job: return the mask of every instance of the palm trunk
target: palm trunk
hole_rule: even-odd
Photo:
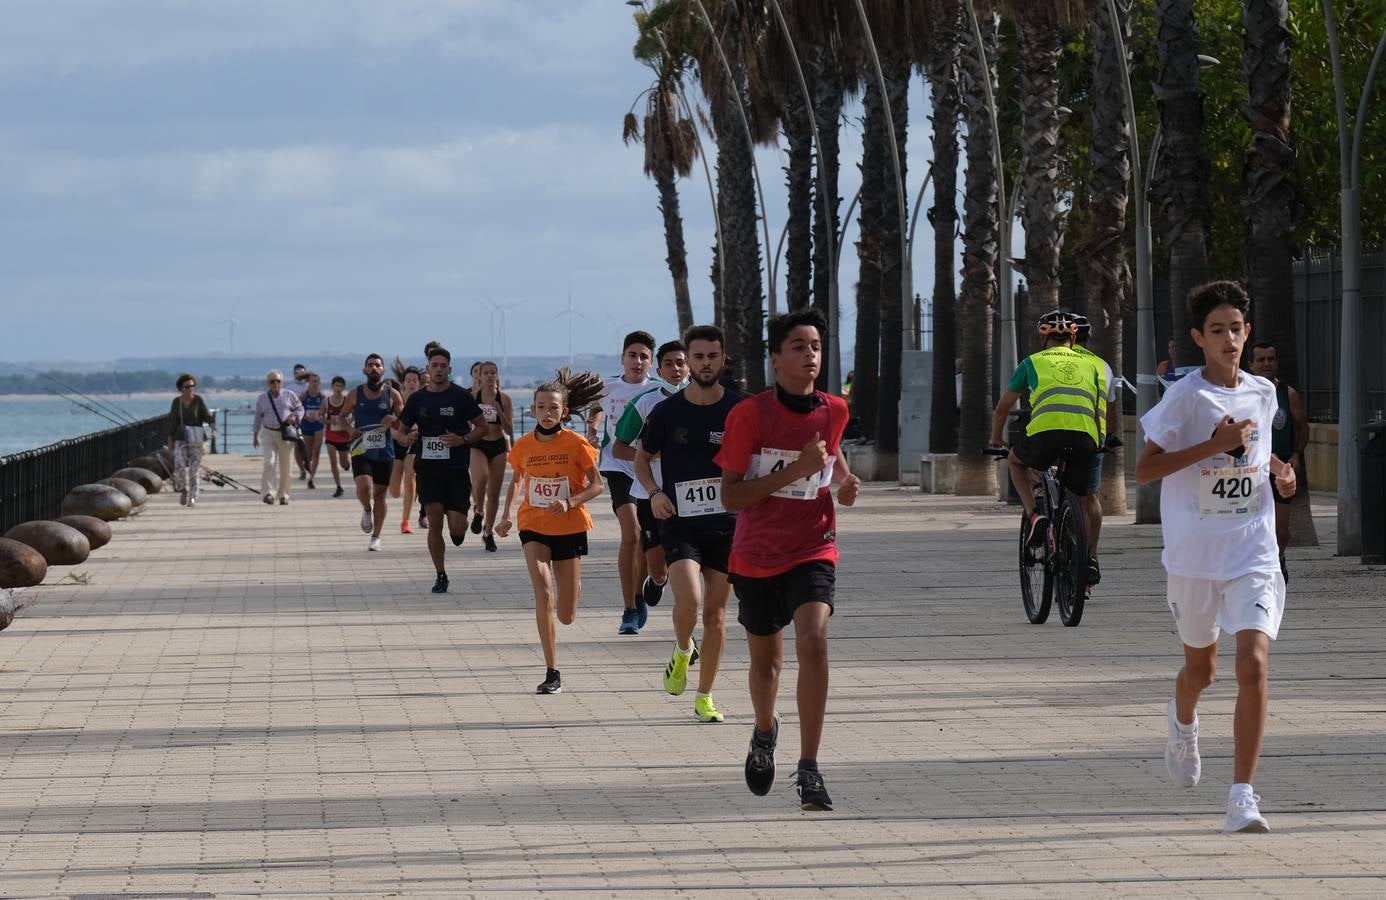
[[[1021,217],[1025,233],[1025,260],[1016,267],[1026,278],[1033,308],[1045,311],[1059,307],[1060,256],[1064,235],[1058,183],[1059,175],[1058,137],[1059,133],[1059,62],[1064,43],[1062,31],[1050,21],[1051,16],[1033,13],[1020,16],[1016,24],[1019,44],[1022,155],[1019,188],[1023,200]],[[1038,8],[1038,0],[1029,0]]]
[[[999,161],[993,151],[993,127],[984,92],[984,78],[997,88],[996,70],[998,15],[977,13],[988,65],[983,70],[974,48],[965,48],[961,55],[963,74],[961,101],[968,130],[965,146],[967,164],[964,183],[963,276],[959,315],[959,342],[963,364],[963,395],[960,413],[956,492],[961,495],[985,495],[997,492],[996,465],[982,453],[990,435],[993,397],[992,370],[992,322],[996,284],[995,269],[999,245],[998,182]]]
[[[956,313],[957,300],[954,280],[955,238],[957,224],[956,181],[958,160],[959,54],[963,42],[961,6],[957,0],[928,0],[929,17],[933,25],[927,71],[933,108],[932,173],[934,204],[929,213],[934,239],[934,282],[932,292],[933,381],[929,446],[933,453],[955,453],[958,446],[958,411],[955,383],[957,348]]]
[[[655,172],[654,177],[659,194],[659,208],[663,218],[667,253],[666,260],[673,280],[676,311],[680,335],[693,326],[685,241],[676,181],[672,168],[661,167]]]
[[[814,198],[812,125],[808,109],[796,83],[786,93],[783,103],[783,127],[789,147],[786,170],[788,195],[788,218],[785,257],[787,307],[792,310],[807,307],[810,303],[813,255],[812,210]]]
[[[1125,252],[1126,215],[1130,172],[1130,144],[1122,77],[1129,59],[1119,54],[1107,8],[1104,3],[1095,10],[1093,24],[1094,61],[1088,194],[1090,232],[1080,252],[1087,315],[1093,324],[1091,349],[1109,363],[1116,378],[1123,372],[1123,330],[1125,302],[1132,279]],[[1121,447],[1113,449],[1105,462],[1100,497],[1103,509],[1112,515],[1126,513],[1124,458]],[[1124,46],[1129,46],[1131,0],[1116,0]]]
[[[884,160],[888,148],[882,94],[874,79],[867,79],[863,99],[864,121],[860,225],[860,234],[857,246],[859,261],[859,277],[857,287],[857,311],[852,409],[861,420],[864,435],[871,441],[877,438],[879,386],[880,316],[883,271],[882,246],[883,242],[882,221],[885,214],[885,183]]]
[[[1296,153],[1291,141],[1291,86],[1290,51],[1293,39],[1288,29],[1289,10],[1287,0],[1245,0],[1242,16],[1245,33],[1244,65],[1250,99],[1244,111],[1253,132],[1246,154],[1243,171],[1243,202],[1247,216],[1246,258],[1248,286],[1253,303],[1254,337],[1275,344],[1279,360],[1279,377],[1288,384],[1298,384],[1298,374],[1292,262],[1299,253],[1292,234],[1302,206],[1290,178]]]
[[[902,373],[904,280],[905,272],[902,242],[901,197],[894,160],[898,158],[900,183],[907,183],[906,160],[906,143],[908,123],[908,95],[912,65],[908,57],[889,55],[883,61],[886,89],[897,144],[895,158],[890,151],[888,130],[881,135],[886,147],[883,157],[883,215],[881,221],[882,280],[880,306],[880,354],[876,425],[876,461],[878,472],[898,473],[899,431],[899,411]]]
[[[1210,278],[1207,252],[1210,213],[1207,194],[1210,166],[1202,147],[1203,113],[1196,24],[1193,16],[1194,0],[1155,0],[1158,77],[1156,86],[1163,146],[1150,188],[1161,244],[1169,256],[1169,298],[1176,363],[1190,366],[1202,361],[1202,353],[1193,342],[1185,299],[1190,291]],[[1156,358],[1163,358],[1164,346],[1157,346]]]
[[[841,228],[838,186],[840,118],[845,94],[845,86],[837,62],[826,47],[814,45],[807,54],[810,84],[819,139],[818,162],[822,169],[815,184],[815,200],[812,206],[813,222],[813,282],[812,301],[827,317],[830,312],[829,297],[835,286],[829,281],[830,273],[836,278],[836,265],[828,255],[835,254]],[[828,388],[826,364],[819,379],[819,388]],[[840,327],[840,322],[829,318],[829,327],[836,332]],[[827,215],[824,214],[824,191],[827,199]]]

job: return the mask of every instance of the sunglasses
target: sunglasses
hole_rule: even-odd
[[[186,383],[179,389],[184,390],[192,389],[196,387],[196,383]]]
[[[269,379],[266,383],[273,384],[277,384],[282,383],[282,379]]]

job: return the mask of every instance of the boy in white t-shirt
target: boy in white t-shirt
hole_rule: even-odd
[[[1297,490],[1293,468],[1270,453],[1270,435],[1277,404],[1274,384],[1239,369],[1243,347],[1251,331],[1248,296],[1236,282],[1221,281],[1196,287],[1188,297],[1193,339],[1204,350],[1205,367],[1172,384],[1158,404],[1140,420],[1147,441],[1135,472],[1141,485],[1162,479],[1161,509],[1168,601],[1184,646],[1184,659],[1168,709],[1167,772],[1176,785],[1195,786],[1201,775],[1196,704],[1215,676],[1218,634],[1224,630],[1235,633],[1238,694],[1234,716],[1234,779],[1227,802],[1224,832],[1269,832],[1252,787],[1262,744],[1268,698],[1267,679],[1269,645],[1279,630],[1286,589],[1279,567],[1272,489],[1289,498]]]

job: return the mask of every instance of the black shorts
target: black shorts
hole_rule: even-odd
[[[619,510],[620,507],[629,504],[636,504],[636,499],[631,494],[633,479],[621,472],[599,472],[605,480],[606,489],[610,496],[613,511]]]
[[[352,477],[370,476],[375,486],[389,486],[394,461],[372,459],[363,454],[351,458]]]
[[[702,569],[727,573],[734,531],[701,531],[683,526],[676,517],[661,523],[661,541],[665,549],[666,563],[670,566],[681,560],[690,560],[699,564]]]
[[[642,549],[648,551],[661,546],[660,529],[659,520],[654,516],[650,499],[635,499]]]
[[[473,444],[473,449],[482,452],[485,456],[488,462],[496,457],[507,453],[507,443],[504,437],[495,439],[484,439]]]
[[[1093,460],[1097,453],[1097,447],[1093,437],[1085,432],[1062,430],[1052,430],[1025,436],[1013,446],[1013,451],[1018,459],[1028,467],[1042,471],[1057,462],[1065,449],[1071,449],[1063,480],[1063,484],[1067,491],[1076,496],[1087,496],[1093,474]]]
[[[415,466],[415,482],[417,495],[420,503],[424,505],[441,504],[446,511],[466,514],[471,504],[471,483],[468,470],[464,468],[448,468],[433,470]]]
[[[393,441],[394,460],[399,461],[405,461],[410,453],[414,453],[417,443],[409,445],[405,445],[397,441]]]
[[[770,636],[776,634],[793,621],[794,614],[800,606],[814,601],[827,604],[831,615],[834,606],[835,566],[827,561],[812,561],[775,576],[760,578],[732,574],[730,578],[739,602],[738,620],[749,634],[760,636]]]
[[[340,441],[328,439],[326,442],[330,448],[342,452],[349,452],[350,448],[350,439]]]
[[[587,532],[559,535],[549,535],[523,529],[518,533],[522,544],[537,542],[549,548],[552,561],[564,561],[586,556],[588,552]]]

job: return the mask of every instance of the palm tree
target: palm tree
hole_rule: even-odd
[[[688,61],[675,44],[653,30],[659,27],[659,20],[642,12],[635,16],[642,35],[635,49],[636,55],[655,71],[656,81],[635,101],[646,100],[643,134],[633,108],[625,117],[623,139],[627,144],[639,140],[644,146],[644,172],[655,181],[659,197],[659,208],[663,216],[668,265],[673,279],[676,310],[680,334],[692,327],[693,317],[688,280],[687,257],[677,184],[677,178],[688,176],[699,153],[694,122],[680,110],[679,97],[681,77]],[[655,10],[667,17],[670,6]]]
[[[812,106],[821,145],[818,150],[818,164],[822,167],[815,182],[816,197],[813,206],[813,303],[827,315],[831,288],[829,279],[836,276],[836,265],[830,259],[830,254],[835,254],[841,231],[839,187],[840,133],[843,104],[847,96],[856,89],[856,56],[847,49],[857,34],[855,18],[843,0],[821,0],[806,2],[793,3],[798,33],[802,35],[801,51],[805,60],[805,69],[813,99]],[[838,322],[830,322],[831,327],[838,328]],[[826,370],[822,380],[826,387]]]
[[[878,399],[880,391],[880,357],[881,300],[883,287],[882,243],[884,239],[882,223],[886,210],[888,136],[880,86],[873,77],[865,79],[863,101],[863,156],[860,166],[861,176],[858,251],[857,314],[854,348],[854,376],[852,390],[852,410],[860,418],[863,435],[873,441],[878,435]]]
[[[1125,253],[1126,214],[1130,171],[1130,141],[1122,77],[1130,57],[1119,52],[1106,2],[1093,8],[1092,31],[1094,58],[1091,92],[1091,131],[1088,156],[1088,233],[1080,251],[1087,314],[1094,327],[1091,349],[1108,362],[1117,376],[1123,371],[1123,312],[1132,280]],[[1117,515],[1125,512],[1125,472],[1121,448],[1116,448],[1103,469],[1101,499],[1104,510]],[[1115,0],[1121,25],[1122,47],[1129,46],[1131,0]]]
[[[963,495],[984,495],[996,492],[996,467],[982,452],[990,433],[993,398],[992,369],[992,321],[996,284],[996,266],[999,243],[998,179],[1001,162],[994,151],[994,125],[986,99],[986,86],[989,82],[994,93],[997,86],[996,65],[999,18],[987,0],[973,0],[987,65],[983,67],[975,46],[965,46],[960,55],[962,73],[961,96],[963,114],[967,127],[963,219],[963,279],[959,307],[959,343],[963,365],[963,391],[959,426],[956,493]]]
[[[1290,178],[1296,153],[1291,140],[1291,92],[1289,10],[1287,0],[1244,0],[1242,14],[1245,37],[1243,64],[1248,83],[1249,99],[1243,110],[1253,131],[1244,162],[1242,198],[1247,217],[1246,260],[1249,293],[1253,299],[1254,331],[1260,338],[1276,344],[1280,360],[1280,377],[1292,385],[1298,381],[1292,260],[1298,255],[1293,233],[1302,206]]]
[[[1059,306],[1060,258],[1064,234],[1059,188],[1060,62],[1065,40],[1064,29],[1086,18],[1088,3],[1077,0],[1003,0],[1008,15],[1015,22],[1018,42],[1021,115],[1020,134],[1022,149],[1018,188],[1022,201],[1025,236],[1025,259],[1016,263],[1016,268],[1026,277],[1033,307],[1044,311]]]
[[[925,8],[930,24],[922,68],[930,84],[933,113],[933,162],[931,167],[934,203],[928,213],[934,234],[934,282],[932,294],[933,383],[929,446],[934,453],[957,452],[958,413],[954,383],[956,346],[956,296],[953,265],[957,225],[956,182],[958,155],[960,49],[970,43],[964,36],[963,0],[927,0]]]
[[[769,93],[775,103],[788,146],[786,172],[788,203],[785,252],[786,304],[790,310],[808,306],[811,298],[813,254],[814,153],[811,111],[800,82],[794,54],[801,51],[805,35],[798,33],[805,17],[799,5],[782,2],[793,43],[788,42],[779,28],[770,29],[764,46]]]
[[[1202,147],[1203,115],[1197,29],[1193,13],[1195,0],[1155,0],[1158,76],[1155,84],[1163,145],[1150,186],[1161,246],[1168,254],[1169,298],[1176,363],[1190,366],[1202,358],[1193,342],[1185,300],[1190,290],[1209,279],[1208,249],[1209,205],[1207,193],[1210,165]]]

